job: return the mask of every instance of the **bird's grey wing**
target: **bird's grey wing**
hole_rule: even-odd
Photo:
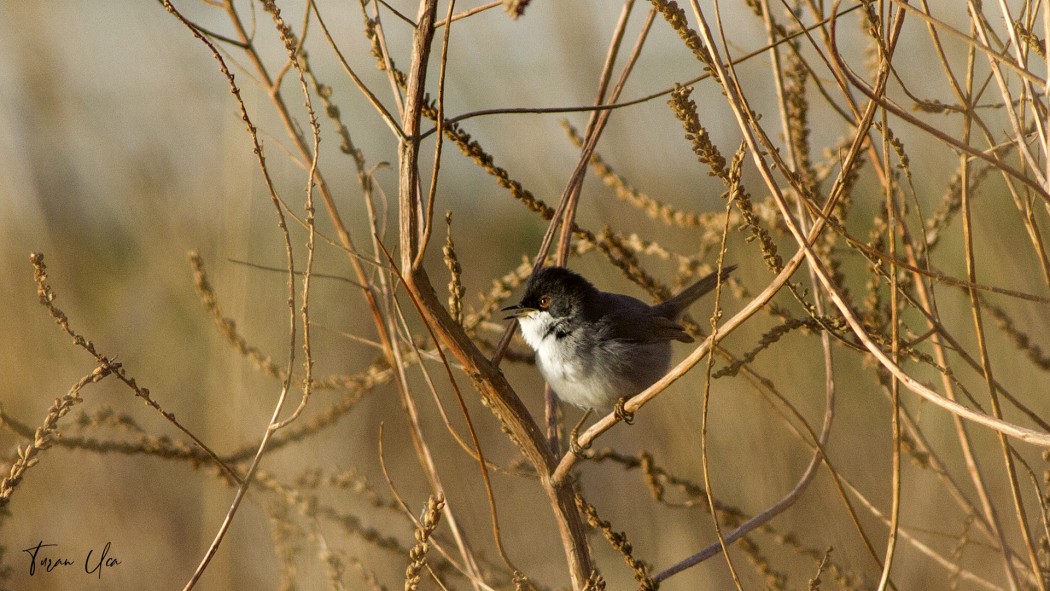
[[[637,343],[651,343],[675,340],[683,342],[693,342],[693,338],[676,322],[662,314],[659,310],[631,297],[617,294],[615,305],[608,306],[608,310],[603,319],[605,338]]]

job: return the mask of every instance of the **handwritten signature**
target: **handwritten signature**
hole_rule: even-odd
[[[34,576],[40,568],[43,572],[49,573],[59,568],[73,566],[81,563],[66,556],[58,556],[58,544],[47,544],[41,540],[37,545],[21,550],[29,556],[29,575]],[[111,548],[111,543],[107,541],[103,548],[96,554],[96,549],[89,549],[83,561],[84,570],[87,575],[96,575],[100,580],[104,570],[116,567],[121,564],[121,560],[110,554]]]

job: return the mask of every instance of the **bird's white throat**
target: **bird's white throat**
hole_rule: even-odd
[[[521,328],[522,335],[525,340],[532,348],[538,352],[544,347],[545,341],[549,346],[556,340],[550,327],[556,322],[548,311],[535,310],[530,312],[525,316],[519,317],[519,324]]]
[[[533,311],[529,315],[519,319],[523,338],[536,352],[538,367],[551,385],[555,386],[561,382],[583,379],[589,371],[589,365],[577,355],[575,335],[566,334],[563,327],[556,326],[564,320],[555,319],[548,311]]]

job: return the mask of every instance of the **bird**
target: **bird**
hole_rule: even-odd
[[[695,340],[678,324],[686,309],[731,274],[736,264],[705,276],[673,297],[656,305],[650,305],[632,296],[601,291],[581,275],[561,266],[544,267],[532,276],[519,303],[502,309],[511,313],[505,318],[518,320],[524,340],[536,352],[536,363],[542,375],[561,401],[588,410],[607,412],[615,406],[619,409],[623,400],[643,391],[667,373],[671,359],[671,341],[691,342]]]

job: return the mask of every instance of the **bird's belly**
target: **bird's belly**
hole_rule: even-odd
[[[592,408],[598,411],[609,411],[618,399],[635,395],[656,381],[666,373],[670,360],[670,343],[655,343],[646,345],[610,343],[604,343],[598,356],[602,359],[601,366],[593,360],[596,356],[592,354],[585,356],[570,354],[566,347],[545,347],[537,351],[537,364],[545,379],[561,400],[584,409]]]

